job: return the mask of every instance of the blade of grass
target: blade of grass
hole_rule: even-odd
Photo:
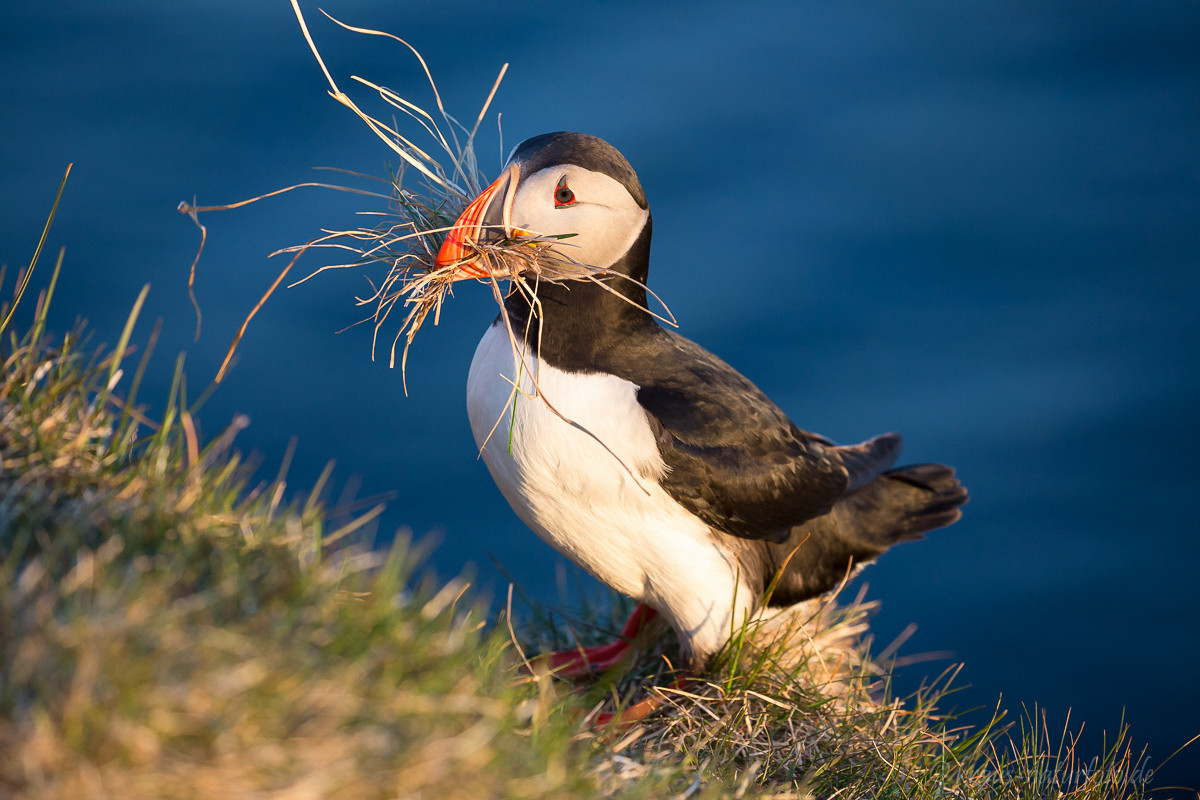
[[[20,279],[11,305],[8,309],[7,314],[0,323],[0,336],[6,330],[27,288],[48,236],[50,228],[54,219],[74,162],[68,164],[62,179],[33,255],[28,266],[24,271]]]
[[[115,385],[118,373],[129,343],[133,329],[150,289],[150,284],[146,283],[142,288],[138,295],[128,316],[116,347],[109,358],[110,363],[107,380],[98,393],[96,407],[103,408],[107,403],[112,390]]]

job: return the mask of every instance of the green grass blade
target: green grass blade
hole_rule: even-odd
[[[149,291],[151,285],[145,284],[140,291],[128,316],[117,346],[110,357],[110,364],[105,385],[101,387],[98,396],[96,407],[102,408],[106,405],[112,389],[116,383],[119,370],[131,337],[132,332]]]
[[[53,204],[43,229],[33,256],[22,277],[6,316],[0,323],[0,336],[6,330],[24,293],[28,286],[33,272],[37,264],[46,241],[73,164],[69,163],[65,171]]]

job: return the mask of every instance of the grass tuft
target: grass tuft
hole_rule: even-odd
[[[1150,797],[1153,774],[1144,751],[1134,750],[1124,725],[1097,754],[1080,751],[1073,729],[1052,732],[1044,712],[1028,709],[1012,722],[999,708],[983,726],[968,727],[940,709],[950,703],[959,666],[948,668],[909,696],[897,696],[890,683],[890,666],[871,657],[868,621],[876,605],[859,596],[842,604],[828,596],[764,614],[738,629],[705,678],[671,686],[679,648],[671,635],[650,634],[659,642],[611,670],[579,694],[591,712],[616,711],[650,692],[665,699],[664,710],[637,725],[594,731],[596,769],[632,786],[666,762],[678,765],[691,790],[718,784],[738,797],[1055,798],[1070,800]],[[528,648],[533,641],[544,651],[557,650],[577,637],[583,645],[608,640],[632,605],[620,601],[607,614],[592,607],[578,620],[554,623],[555,615],[540,611],[519,634]],[[547,675],[541,679],[564,686],[566,682]]]
[[[485,613],[461,580],[440,586],[416,574],[421,549],[402,539],[386,553],[373,550],[352,530],[375,512],[359,513],[334,531],[338,509],[327,509],[318,493],[290,500],[282,477],[256,486],[233,442],[243,418],[207,442],[200,433],[195,406],[186,405],[181,358],[163,415],[152,421],[137,406],[124,374],[143,291],[114,351],[90,346],[82,328],[54,340],[45,334],[48,292],[42,292],[31,330],[7,337],[0,354],[0,798],[127,797],[183,798],[296,797],[593,797],[597,781],[569,766],[588,758],[566,712],[533,714],[537,690],[515,673],[508,636],[484,624]],[[657,796],[647,781],[639,796]]]

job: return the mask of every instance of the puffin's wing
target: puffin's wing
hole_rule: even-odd
[[[893,465],[902,446],[899,434],[885,434],[858,445],[839,447],[823,437],[799,429],[754,384],[716,356],[680,336],[666,331],[670,340],[662,343],[675,352],[658,353],[656,374],[640,376],[638,398],[657,437],[659,451],[668,469],[660,484],[678,502],[718,531],[744,538],[783,541],[793,527],[825,513],[848,492],[868,484]]]

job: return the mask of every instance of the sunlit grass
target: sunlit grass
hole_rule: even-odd
[[[1039,798],[1139,798],[1149,796],[1153,772],[1143,750],[1134,747],[1124,726],[1106,737],[1099,753],[1077,746],[1079,728],[1052,729],[1043,711],[1028,708],[1014,718],[998,707],[986,724],[970,727],[945,710],[955,702],[957,665],[929,678],[915,692],[901,697],[892,689],[889,663],[872,658],[868,623],[876,604],[859,597],[840,603],[827,596],[772,613],[738,629],[708,674],[671,688],[678,651],[673,635],[662,636],[644,651],[575,690],[590,714],[620,709],[651,693],[665,699],[663,710],[639,724],[592,731],[598,754],[604,754],[606,769],[634,784],[664,764],[679,765],[697,789],[715,783],[752,797]],[[548,651],[609,640],[633,605],[620,600],[607,608],[594,604],[570,620],[540,609],[517,634],[527,650]],[[545,676],[546,680],[561,691],[571,684]],[[1196,797],[1195,790],[1183,790],[1182,797]]]
[[[514,670],[507,634],[489,625],[461,580],[438,586],[413,576],[420,555],[403,542],[382,553],[352,542],[354,530],[374,514],[368,510],[333,531],[318,492],[305,500],[276,480],[254,486],[233,441],[242,419],[208,442],[202,441],[180,367],[161,418],[148,420],[135,404],[145,360],[130,363],[142,291],[115,350],[89,345],[83,329],[54,339],[45,330],[50,291],[41,293],[32,328],[21,336],[9,330],[0,358],[0,797],[379,797],[596,796],[597,780],[578,766],[589,759],[566,710],[535,712],[537,689]],[[657,796],[647,782],[641,796]]]

